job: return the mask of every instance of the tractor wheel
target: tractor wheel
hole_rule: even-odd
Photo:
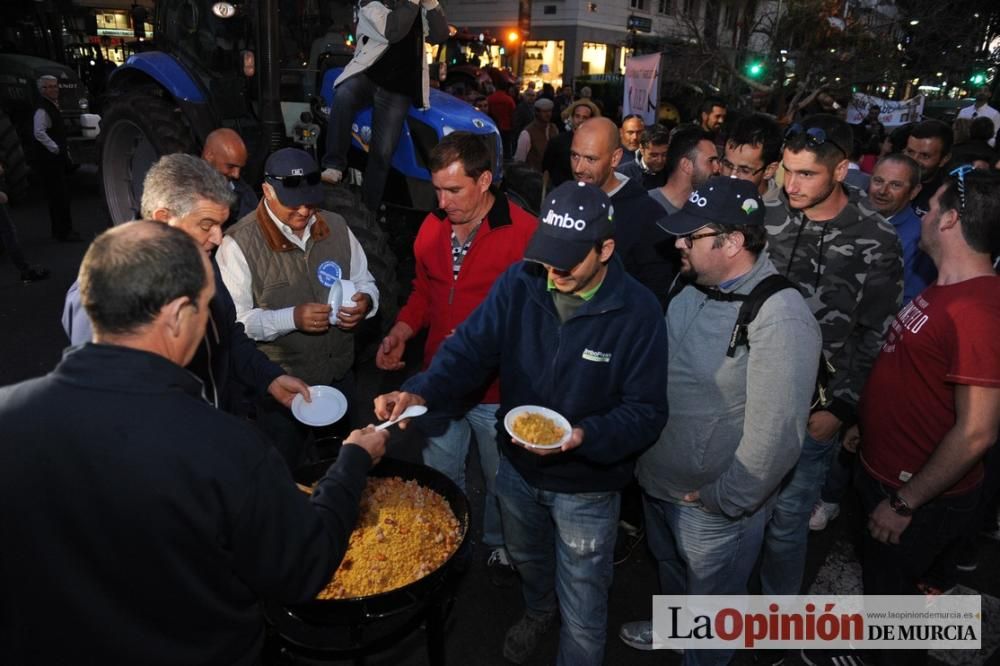
[[[140,208],[143,180],[150,167],[163,155],[180,152],[193,153],[195,141],[186,119],[174,103],[160,95],[158,89],[142,89],[122,95],[111,102],[102,118],[99,145],[100,177],[110,218],[115,225],[141,217]]]
[[[390,246],[385,231],[381,228],[375,215],[363,204],[359,190],[345,184],[325,187],[324,209],[341,215],[365,251],[369,270],[375,278],[380,293],[378,314],[370,320],[366,320],[358,331],[358,359],[372,357],[382,336],[394,323],[401,306],[400,299],[401,286],[397,272],[397,259]]]
[[[25,194],[29,185],[27,164],[20,139],[10,118],[6,113],[0,110],[0,162],[4,169],[4,178],[6,182],[6,193],[11,200],[15,201]]]

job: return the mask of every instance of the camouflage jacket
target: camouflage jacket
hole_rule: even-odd
[[[797,284],[821,327],[824,353],[833,372],[828,384],[834,403],[827,409],[847,424],[856,421],[855,410],[860,394],[879,349],[886,329],[901,305],[903,269],[901,245],[892,225],[870,207],[866,198],[848,188],[849,203],[834,219],[820,223],[806,219],[802,212],[789,209],[784,194],[765,202],[769,255],[777,270]]]

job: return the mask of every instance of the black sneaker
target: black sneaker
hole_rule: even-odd
[[[487,561],[487,570],[490,581],[495,586],[505,588],[513,586],[517,579],[518,575],[516,569],[510,561],[505,548],[501,547],[492,550]]]
[[[21,279],[24,284],[28,284],[46,279],[50,276],[50,272],[48,269],[41,267],[29,266],[29,267],[21,271]]]
[[[802,649],[801,654],[803,662],[809,666],[865,666],[865,662],[857,651],[845,650],[812,650]]]
[[[556,611],[540,616],[533,615],[527,612],[506,632],[503,650],[503,657],[514,664],[523,664],[535,651],[542,637],[551,630],[555,624]]]

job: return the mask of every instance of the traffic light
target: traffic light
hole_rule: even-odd
[[[765,66],[760,60],[754,60],[748,62],[745,69],[748,77],[755,79],[759,78],[765,73]]]
[[[975,86],[981,86],[985,84],[987,80],[987,73],[980,71],[972,74],[969,79],[969,83]]]

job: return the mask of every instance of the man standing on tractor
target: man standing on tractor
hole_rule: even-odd
[[[410,104],[423,108],[429,108],[429,80],[423,40],[436,44],[444,43],[448,36],[447,20],[437,0],[361,0],[356,31],[358,45],[353,58],[334,83],[336,98],[332,109],[325,154],[322,160],[324,182],[337,183],[343,178],[351,139],[351,125],[356,114],[366,106],[373,105],[372,134],[363,186],[363,201],[372,212],[379,208],[388,175],[392,153],[398,141]]]

